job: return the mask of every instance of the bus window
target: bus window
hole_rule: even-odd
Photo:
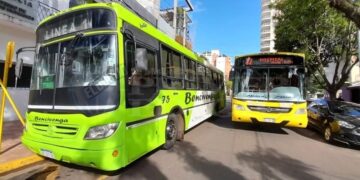
[[[151,101],[153,97],[157,90],[156,85],[156,53],[149,49],[145,48],[137,44],[136,50],[132,41],[127,40],[125,44],[125,50],[126,66],[127,70],[126,71],[127,87],[126,91],[127,105],[129,107],[136,107],[144,105]],[[140,49],[143,53],[143,61],[141,67],[136,63],[139,63],[139,59],[137,59],[136,54]]]
[[[162,85],[164,88],[171,89],[183,89],[182,72],[181,60],[180,55],[163,46],[161,52],[161,59],[162,79]]]
[[[97,35],[95,36],[90,36],[84,37],[72,45],[72,42],[65,42],[61,44],[59,64],[59,72],[57,84],[57,88],[92,86],[116,86],[117,82],[116,81],[117,77],[116,72],[116,38],[112,35]]]
[[[199,71],[197,71],[198,87],[200,90],[204,90],[206,88],[205,85],[206,87],[205,82],[205,67],[202,65],[198,64],[197,67],[198,67],[197,70]]]
[[[196,63],[193,61],[189,59],[185,58],[184,62],[185,62],[184,66],[185,76],[185,87],[188,89],[196,89]]]

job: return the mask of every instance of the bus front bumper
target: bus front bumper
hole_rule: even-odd
[[[28,148],[35,153],[45,157],[59,161],[76,164],[78,165],[90,167],[107,171],[113,171],[121,168],[124,165],[122,157],[125,157],[120,153],[125,153],[121,151],[124,148],[118,147],[119,148],[105,149],[93,150],[83,149],[79,148],[79,149],[70,148],[62,146],[54,145],[43,142],[39,142],[35,140],[29,139],[22,135],[22,143]]]
[[[232,109],[232,121],[237,122],[251,123],[258,124],[266,123],[267,124],[274,124],[282,126],[291,127],[307,128],[308,120],[306,114],[301,115],[291,114],[282,114],[264,113],[248,111],[238,111],[234,109]]]

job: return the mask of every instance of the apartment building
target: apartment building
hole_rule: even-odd
[[[200,55],[204,56],[207,59],[210,64],[214,66],[220,70],[224,73],[224,80],[227,81],[229,80],[229,74],[231,70],[231,58],[225,55],[220,53],[220,50],[210,50],[212,51],[205,52]]]
[[[277,11],[273,9],[270,8],[270,4],[275,2],[277,0],[262,0],[261,7],[261,39],[260,37],[261,42],[260,51],[263,52],[275,52],[276,50],[274,49],[275,45],[275,29],[276,21],[273,16],[275,16]]]

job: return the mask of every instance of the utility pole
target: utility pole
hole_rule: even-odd
[[[187,11],[185,10],[184,9],[183,14],[184,18],[182,19],[184,20],[183,23],[183,46],[186,46],[186,36],[187,32],[186,34],[187,28]]]
[[[174,0],[174,7],[173,12],[174,10],[173,21],[173,26],[175,30],[175,35],[176,37],[177,23],[177,12],[178,0]]]

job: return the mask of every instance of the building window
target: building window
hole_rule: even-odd
[[[30,86],[32,70],[32,66],[28,66],[24,65],[22,70],[22,74],[21,78],[17,80],[17,85],[16,82],[15,73],[15,69],[14,67],[9,69],[8,80],[7,87],[14,87],[16,86],[18,88],[29,88]],[[0,76],[3,81],[4,66],[4,62],[0,62]]]

